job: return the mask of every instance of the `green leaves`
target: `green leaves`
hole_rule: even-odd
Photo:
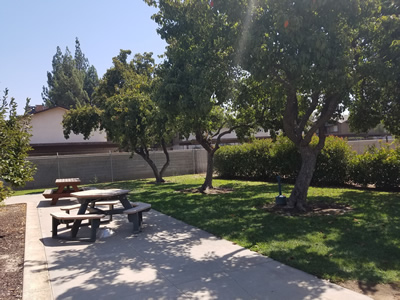
[[[34,165],[26,160],[29,150],[31,150],[29,143],[30,134],[29,133],[29,117],[26,113],[24,116],[17,116],[17,105],[13,98],[8,102],[7,98],[8,94],[8,90],[6,88],[0,107],[0,193],[0,202],[11,193],[11,188],[14,186],[19,186],[24,185],[25,182],[33,180],[33,175],[36,169]],[[28,98],[26,102],[30,102]]]
[[[53,58],[52,64],[53,70],[47,73],[47,87],[43,87],[42,97],[45,104],[48,107],[60,106],[66,108],[75,107],[78,105],[84,105],[92,102],[93,93],[95,88],[98,84],[98,79],[97,72],[94,66],[90,66],[88,60],[82,52],[80,48],[79,40],[76,37],[75,57],[73,58],[67,46],[64,55],[59,47],[57,47],[57,51]]]

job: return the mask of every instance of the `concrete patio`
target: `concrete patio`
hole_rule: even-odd
[[[60,199],[56,206],[49,206],[50,202],[40,195],[10,197],[5,204],[18,203],[27,203],[27,222],[24,279],[24,299],[152,299],[342,299],[370,299],[370,298],[290,267],[224,240],[154,210],[144,214],[144,224],[143,231],[136,235],[132,235],[132,224],[128,222],[125,215],[116,215],[111,223],[101,225],[96,243],[89,243],[51,239],[51,212],[59,211],[60,206],[75,203],[72,199]],[[89,236],[89,228],[83,227],[78,235]]]

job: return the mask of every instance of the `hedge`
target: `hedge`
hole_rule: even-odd
[[[389,189],[398,188],[400,185],[400,147],[397,146],[395,149],[391,149],[389,144],[385,144],[381,143],[380,148],[373,146],[369,147],[363,155],[357,155],[352,161],[349,168],[350,170],[350,178],[352,182],[363,186],[374,185],[378,188]]]
[[[351,183],[363,186],[373,185],[378,188],[387,189],[400,188],[400,146],[396,145],[394,149],[390,148],[390,144],[381,143],[380,148],[373,146],[368,148],[366,152],[357,156],[345,140],[337,137],[327,137],[324,147],[317,159],[316,167],[312,181],[313,185],[342,185],[346,183]],[[223,146],[215,153],[215,169],[221,178],[237,178],[251,180],[262,180],[275,181],[277,174],[290,182],[296,178],[301,165],[301,157],[294,144],[287,137],[279,137],[275,143],[270,140],[258,140],[252,143],[235,146]],[[318,139],[315,137],[311,143],[317,143]]]

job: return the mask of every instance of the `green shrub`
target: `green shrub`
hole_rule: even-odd
[[[271,158],[272,159],[271,163],[273,171],[274,176],[274,180],[277,174],[288,181],[294,181],[300,169],[301,165],[301,156],[294,143],[287,137],[279,136],[276,141],[273,145],[272,149]]]
[[[236,146],[225,146],[220,148],[215,155],[215,168],[220,177],[229,179],[234,178],[240,178],[254,180],[268,180],[275,181],[277,174],[289,182],[294,181],[301,167],[301,157],[295,145],[286,137],[279,136],[275,142],[268,140],[258,140],[254,142]],[[326,145],[320,154],[317,159],[317,165],[313,179],[313,184],[336,185],[340,185],[345,183],[348,179],[348,164],[353,154],[350,147],[345,140],[335,137],[328,137],[326,141]],[[313,144],[317,143],[318,139],[316,136],[313,140]]]
[[[372,184],[379,188],[398,188],[400,184],[400,146],[393,149],[382,144],[380,149],[371,146],[363,155],[357,155],[351,149],[346,140],[336,137],[327,137],[325,146],[317,158],[316,167],[311,184],[322,185],[342,185],[349,181],[365,186]],[[294,181],[299,171],[301,164],[301,158],[294,144],[286,137],[279,137],[275,143],[270,140],[258,140],[252,143],[235,146],[223,146],[215,153],[215,169],[222,178],[237,178],[253,180],[264,180],[275,181],[278,174],[287,181]],[[319,141],[316,136],[312,141],[314,145]]]
[[[216,153],[214,159],[215,171],[223,178],[239,178],[248,179],[265,180],[271,177],[270,172],[270,150],[272,146],[272,142],[269,140],[256,140],[255,142],[234,146],[225,146],[220,148]]]
[[[354,158],[351,163],[350,172],[350,177],[352,182],[365,186],[369,184],[375,185],[378,188],[398,188],[400,184],[400,148],[391,149],[389,144],[385,144],[381,143],[380,148],[373,146],[369,147],[365,153]]]
[[[342,185],[349,181],[349,166],[350,162],[355,155],[355,153],[345,139],[332,136],[326,138],[324,147],[318,156],[315,170],[312,181],[312,184],[321,185]],[[317,143],[319,139],[315,138],[313,140],[313,144]]]

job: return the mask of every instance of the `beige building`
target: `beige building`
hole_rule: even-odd
[[[343,137],[347,137],[350,139],[353,137],[384,137],[391,134],[386,131],[382,125],[378,125],[378,126],[370,130],[366,133],[355,133],[350,130],[350,127],[348,119],[348,115],[344,115],[343,118],[345,119],[340,120],[337,122],[333,124],[328,124],[326,125],[326,129],[327,135],[333,135]]]
[[[106,152],[108,148],[115,149],[115,145],[108,143],[106,133],[98,130],[92,133],[88,140],[84,139],[83,135],[79,134],[78,135],[71,133],[69,139],[64,138],[62,122],[64,114],[69,110],[61,107],[46,108],[41,105],[37,105],[32,111],[31,122],[31,135],[30,143],[34,150],[29,155],[56,155],[58,152],[62,154]]]

